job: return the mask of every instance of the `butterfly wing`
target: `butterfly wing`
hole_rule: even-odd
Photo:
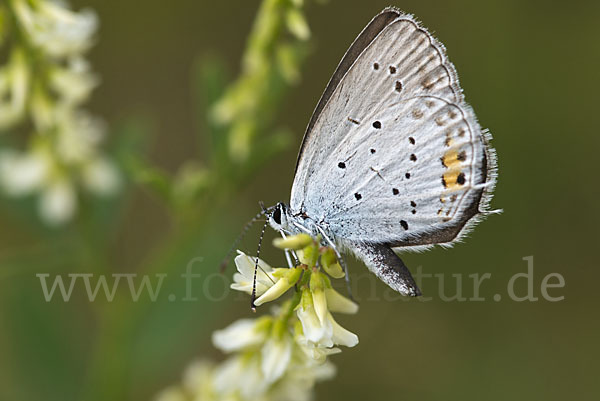
[[[338,66],[318,104],[308,126],[298,158],[290,202],[291,210],[304,213],[326,228],[339,244],[351,249],[376,275],[394,289],[406,295],[420,295],[419,290],[406,267],[392,249],[399,247],[413,247],[453,243],[486,207],[495,181],[495,156],[471,109],[464,101],[454,66],[448,61],[443,45],[437,41],[411,17],[389,7],[374,18],[353,43]]]
[[[352,249],[355,255],[364,262],[367,267],[379,278],[393,289],[404,295],[413,296],[420,296],[421,292],[410,273],[410,272],[398,255],[386,244],[370,244],[358,242],[352,245]]]
[[[382,243],[394,247],[413,246],[452,242],[467,224],[485,205],[486,195],[493,184],[490,149],[470,107],[464,102],[454,68],[447,58],[443,46],[438,42],[410,16],[393,9],[386,9],[372,20],[355,41],[340,63],[317,107],[306,132],[299,156],[290,202],[292,210],[302,211],[317,221],[323,222],[338,241],[349,243]]]

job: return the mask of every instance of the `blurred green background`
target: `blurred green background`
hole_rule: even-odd
[[[337,379],[317,385],[317,400],[371,399],[469,400],[544,399],[600,399],[597,382],[599,373],[598,264],[598,179],[600,60],[600,1],[406,1],[392,4],[415,15],[444,43],[458,71],[467,100],[474,108],[481,124],[491,130],[499,161],[499,181],[492,205],[505,211],[482,222],[465,242],[452,249],[403,256],[412,271],[421,266],[424,273],[445,274],[447,296],[455,292],[452,274],[462,274],[464,296],[473,297],[471,274],[492,273],[480,290],[483,302],[442,302],[437,279],[425,279],[422,290],[434,299],[428,302],[384,298],[390,293],[353,260],[351,271],[361,308],[357,316],[340,318],[343,325],[360,336],[360,345],[331,358],[339,369]],[[169,384],[178,383],[185,365],[198,357],[222,358],[210,343],[210,333],[237,318],[251,314],[246,297],[226,291],[230,274],[220,277],[214,273],[244,222],[257,212],[259,199],[268,205],[288,200],[297,152],[305,126],[333,70],[356,34],[390,1],[331,0],[323,5],[311,4],[306,14],[312,35],[298,85],[292,88],[275,117],[276,123],[293,132],[289,145],[226,197],[203,207],[210,208],[202,229],[182,231],[157,196],[137,185],[119,199],[86,209],[87,217],[56,230],[31,222],[16,202],[2,201],[0,211],[0,400],[147,400]],[[103,117],[110,126],[109,148],[134,131],[143,137],[149,161],[171,173],[202,149],[205,132],[195,77],[201,60],[222,59],[223,73],[234,79],[260,1],[144,1],[72,0],[73,8],[92,7],[102,23],[89,59],[103,80],[86,108]],[[205,278],[193,283],[198,302],[169,302],[163,294],[155,303],[136,303],[122,299],[112,303],[89,303],[82,288],[75,290],[72,301],[45,302],[36,273],[63,274],[93,272],[97,263],[110,267],[109,273],[169,273],[160,293],[185,296],[181,275],[191,257],[205,258],[193,268]],[[538,302],[514,302],[506,296],[506,285],[514,274],[528,271],[524,257],[534,255],[534,293]],[[562,273],[566,286],[549,290],[550,295],[566,297],[558,303],[542,299],[539,286],[547,273]],[[251,254],[255,249],[259,231],[252,231],[239,247]],[[281,253],[265,246],[265,260],[283,263]],[[526,293],[525,280],[517,280],[517,294]],[[498,303],[493,300],[494,293],[504,296]]]

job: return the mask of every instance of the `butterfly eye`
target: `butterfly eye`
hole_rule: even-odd
[[[277,207],[279,208],[276,208],[272,215],[273,220],[278,224],[281,224],[281,208]]]

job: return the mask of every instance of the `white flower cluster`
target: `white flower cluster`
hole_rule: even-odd
[[[77,185],[96,195],[110,195],[120,187],[120,177],[114,164],[100,152],[99,146],[104,134],[103,124],[80,108],[98,82],[83,55],[92,43],[92,36],[98,26],[95,14],[87,10],[77,13],[68,9],[65,2],[46,0],[10,0],[0,5],[0,46],[6,46],[8,61],[0,67],[0,133],[13,134],[20,128],[28,134],[24,151],[11,148],[0,149],[0,190],[11,197],[39,193],[39,212],[48,223],[59,224],[69,220],[75,213],[77,206]]]
[[[294,268],[272,268],[262,260],[258,260],[256,292],[259,296],[255,304],[260,305],[278,298],[292,287],[297,287],[293,297],[285,301],[273,314],[253,319],[240,319],[224,329],[213,333],[213,342],[215,346],[231,356],[220,364],[197,362],[188,368],[182,386],[167,389],[158,396],[157,401],[228,400],[283,400],[300,401],[312,399],[314,383],[334,377],[336,367],[326,359],[329,355],[341,352],[337,346],[355,346],[358,342],[358,337],[342,327],[334,320],[332,313],[356,313],[359,308],[356,304],[333,289],[326,271],[333,277],[344,276],[331,248],[322,248],[308,236],[302,234],[277,242],[278,247],[295,250],[302,264]],[[238,272],[234,276],[233,289],[251,293],[256,260],[240,252],[235,261]]]

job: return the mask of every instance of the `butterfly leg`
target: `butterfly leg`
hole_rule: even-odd
[[[348,269],[344,259],[342,255],[339,251],[338,248],[333,241],[329,238],[325,232],[321,227],[317,225],[316,227],[326,241],[329,245],[334,251],[339,262],[344,271],[345,275],[345,280],[348,294],[350,299],[356,302],[353,297],[350,283],[350,279]]]
[[[403,295],[412,296],[420,296],[421,292],[414,280],[410,272],[398,255],[386,244],[375,244],[353,243],[351,247],[358,258],[362,260],[368,268],[373,273],[390,287]]]
[[[288,266],[289,268],[293,268],[299,264],[299,260],[294,250],[291,251],[285,248],[284,252]],[[284,239],[287,238],[286,234],[281,229],[280,234]],[[295,263],[291,261],[293,256]]]

